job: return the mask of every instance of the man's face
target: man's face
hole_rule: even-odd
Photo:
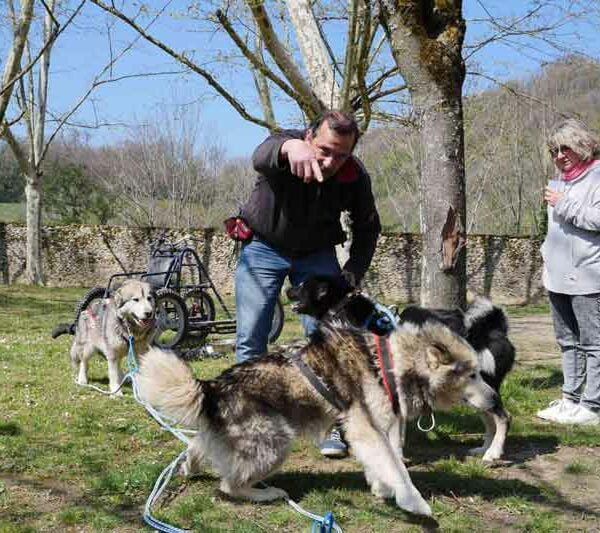
[[[332,177],[342,166],[351,155],[354,145],[354,134],[345,135],[341,135],[330,128],[326,120],[319,128],[314,136],[310,129],[305,133],[305,140],[314,147],[318,163],[324,178],[325,179]]]

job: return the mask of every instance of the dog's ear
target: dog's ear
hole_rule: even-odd
[[[435,370],[442,366],[450,365],[452,362],[452,358],[448,349],[445,345],[439,342],[431,342],[426,349],[426,362],[430,369]]]
[[[125,302],[125,296],[123,292],[124,285],[119,286],[116,290],[112,292],[111,297],[117,309],[121,308],[121,307]]]

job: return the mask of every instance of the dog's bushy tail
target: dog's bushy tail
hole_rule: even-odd
[[[199,422],[204,394],[201,381],[195,378],[190,367],[173,352],[154,347],[140,357],[140,363],[139,372],[136,377],[139,392],[141,399],[149,403],[163,415],[178,424],[193,428],[197,427]]]
[[[468,337],[477,337],[486,332],[497,331],[505,335],[508,334],[508,321],[507,316],[503,309],[493,304],[487,298],[477,298],[469,307],[465,313],[464,321]]]
[[[75,323],[60,323],[54,327],[51,333],[52,338],[55,339],[61,335],[66,334],[75,335],[76,326]]]

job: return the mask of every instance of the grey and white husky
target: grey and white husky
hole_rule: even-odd
[[[266,501],[288,496],[282,489],[272,487],[262,488],[254,486],[277,470],[286,458],[296,437],[304,435],[320,443],[334,423],[340,422],[352,452],[364,467],[367,481],[376,496],[394,498],[399,507],[411,513],[430,516],[432,509],[413,484],[402,459],[399,443],[400,427],[406,417],[425,408],[445,408],[465,400],[480,409],[490,409],[497,401],[497,394],[481,379],[475,352],[467,343],[443,325],[408,326],[399,328],[390,335],[390,349],[394,361],[395,383],[403,408],[395,412],[381,383],[381,375],[363,331],[343,322],[330,321],[323,324],[301,349],[290,352],[269,354],[261,358],[237,364],[212,380],[197,380],[188,365],[173,353],[153,348],[143,358],[137,379],[140,396],[166,416],[197,431],[188,448],[184,471],[188,476],[198,472],[202,463],[209,463],[221,479],[220,490],[231,496],[256,501]],[[314,377],[322,386],[315,386]]]
[[[142,354],[148,350],[155,334],[155,315],[156,307],[153,289],[148,283],[135,280],[126,280],[109,298],[93,300],[89,307],[81,312],[75,324],[58,324],[52,332],[53,339],[65,333],[75,334],[70,352],[71,361],[77,372],[76,382],[83,385],[88,383],[87,374],[88,362],[94,353],[100,353],[107,359],[108,367],[109,388],[111,392],[121,395],[120,385],[123,377],[120,363],[127,355],[129,347],[129,335],[133,336],[135,353]]]

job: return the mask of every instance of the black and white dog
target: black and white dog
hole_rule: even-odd
[[[478,298],[465,311],[455,310],[428,309],[417,306],[409,306],[403,310],[398,319],[400,323],[409,323],[421,328],[429,323],[442,324],[467,341],[477,353],[481,377],[499,395],[502,382],[515,362],[515,349],[508,337],[508,321],[505,312],[485,298]],[[288,297],[295,302],[293,307],[297,312],[310,315],[320,320],[342,320],[358,328],[365,328],[379,335],[384,335],[389,323],[389,318],[379,312],[371,300],[353,292],[343,280],[322,276],[317,276],[308,280],[299,288],[288,289]],[[483,460],[489,462],[502,458],[511,418],[500,400],[495,407],[488,411],[482,411],[482,417],[486,431],[483,445],[469,451],[474,454],[483,454]]]
[[[516,351],[508,336],[508,320],[504,311],[484,298],[477,298],[464,312],[457,310],[428,309],[416,306],[409,306],[403,310],[399,317],[400,322],[408,322],[421,326],[429,322],[442,323],[467,340],[477,352],[482,379],[496,391],[500,397],[500,387],[505,377],[512,368],[515,360]],[[483,446],[470,450],[472,454],[483,454],[483,460],[489,462],[499,459],[503,456],[506,438],[510,425],[511,417],[500,402],[493,410],[481,412],[486,431]]]

